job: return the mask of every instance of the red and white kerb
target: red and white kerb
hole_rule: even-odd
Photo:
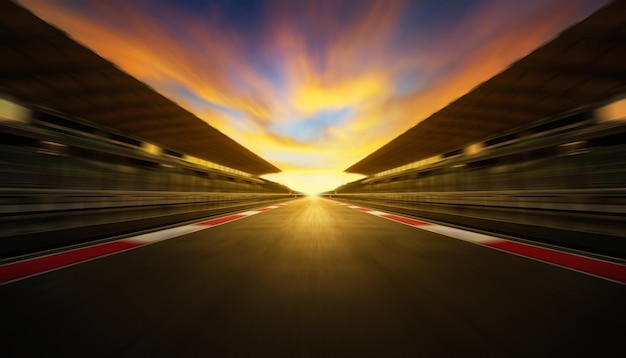
[[[457,228],[440,225],[397,215],[339,202],[336,202],[340,205],[401,223],[438,234],[484,246],[540,261],[616,282],[622,284],[626,284],[626,265],[614,262],[553,249],[531,244],[514,241]]]
[[[0,265],[0,285],[68,266],[91,260],[150,244],[170,239],[216,226],[287,205],[288,203],[279,204],[253,210],[212,219],[196,223],[149,233],[104,243],[74,249]]]

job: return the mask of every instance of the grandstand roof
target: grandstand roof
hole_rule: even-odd
[[[370,175],[464,147],[464,146],[510,130],[568,112],[590,107],[626,91],[626,1],[614,1],[580,23],[563,32],[555,39],[513,64],[507,69],[483,83],[350,167],[345,171]]]
[[[108,127],[134,137],[183,153],[256,175],[281,171],[277,167],[255,154],[161,94],[118,68],[113,64],[68,37],[65,33],[41,20],[27,10],[11,1],[0,1],[0,38],[0,93],[14,97],[24,103],[50,109],[89,122]]]

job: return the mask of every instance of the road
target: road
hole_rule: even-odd
[[[328,356],[493,357],[622,356],[626,329],[626,289],[624,285],[433,233],[347,208],[329,200],[312,198],[294,201],[289,205],[197,232],[57,270],[1,286],[3,351],[10,356],[129,356],[201,357],[206,356]]]

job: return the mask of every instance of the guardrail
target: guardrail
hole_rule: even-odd
[[[371,206],[487,230],[494,230],[500,233],[605,253],[624,255],[626,251],[626,189],[582,189],[578,190],[532,190],[510,191],[479,191],[414,193],[408,192],[386,193],[346,193],[329,195],[330,197]]]
[[[278,202],[294,199],[297,195],[284,193],[243,193],[143,191],[20,189],[0,189],[0,257],[5,257],[124,233],[152,228],[214,215],[237,211]]]
[[[231,204],[247,200],[265,200],[269,198],[285,198],[294,197],[294,194],[268,193],[235,193],[213,192],[181,192],[145,191],[90,190],[38,189],[5,188],[0,190],[0,214],[6,215],[71,210],[84,210],[122,207],[127,208],[137,206],[141,207],[157,205],[202,204],[212,207],[225,207]]]

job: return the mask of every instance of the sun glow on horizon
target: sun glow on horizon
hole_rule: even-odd
[[[315,195],[332,190],[344,184],[363,178],[363,175],[347,173],[338,173],[335,171],[312,171],[303,170],[299,171],[293,171],[264,175],[261,177],[279,183],[288,187],[295,191],[301,192],[310,195]]]

